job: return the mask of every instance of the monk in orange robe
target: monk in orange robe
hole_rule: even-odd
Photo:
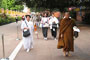
[[[73,32],[73,28],[76,24],[75,25],[75,21],[68,17],[70,17],[70,16],[69,12],[66,12],[64,17],[60,22],[60,30],[58,42],[57,48],[59,49],[63,48],[64,56],[71,56],[70,51],[74,52],[72,51],[74,51],[74,41],[73,34],[74,30]]]

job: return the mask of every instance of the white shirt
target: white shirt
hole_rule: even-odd
[[[31,34],[31,35],[27,37],[23,37],[23,44],[25,49],[28,49],[33,48],[33,31],[34,29],[33,22],[29,21],[29,23],[26,19],[25,21],[22,21],[21,28],[23,31],[25,27],[27,27],[28,24],[28,26],[29,30]],[[26,23],[24,22],[26,21]],[[27,25],[25,24],[27,23]]]
[[[41,20],[42,27],[49,27],[49,18],[47,17],[42,17]]]
[[[51,17],[50,21],[49,19],[49,24],[53,24],[54,21],[57,25],[59,23],[58,19],[55,17]]]
[[[57,25],[58,28],[58,24],[59,22],[57,18],[52,16],[49,21],[50,27],[50,29],[52,29],[52,25],[54,21]]]

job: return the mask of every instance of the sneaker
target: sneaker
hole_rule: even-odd
[[[29,49],[28,48],[26,52],[29,52],[31,50]]]
[[[44,40],[47,40],[47,38],[44,38]]]
[[[70,58],[71,54],[70,53],[67,54]]]
[[[55,37],[54,40],[57,40]]]
[[[33,49],[33,45],[31,48]]]

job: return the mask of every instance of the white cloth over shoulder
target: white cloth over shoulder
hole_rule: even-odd
[[[29,26],[28,27],[31,35],[27,37],[23,37],[23,44],[25,49],[28,49],[33,48],[33,31],[34,29],[33,22],[29,21],[29,22],[26,20],[24,21],[22,21],[21,28],[23,31],[25,27],[27,27],[27,25]],[[25,23],[25,21],[27,22]],[[26,24],[27,23],[27,24],[26,26]]]
[[[50,27],[51,30],[52,28],[53,23],[54,21],[57,25],[57,27],[59,27],[58,24],[59,22],[57,18],[55,17],[51,17],[49,21]]]
[[[75,26],[73,28],[74,31],[80,32],[80,29]]]

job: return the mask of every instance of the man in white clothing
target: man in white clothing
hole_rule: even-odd
[[[52,14],[52,16],[49,21],[51,32],[52,35],[55,40],[56,40],[57,32],[58,25],[59,23],[58,17],[60,17],[60,12],[58,11],[54,11]]]

